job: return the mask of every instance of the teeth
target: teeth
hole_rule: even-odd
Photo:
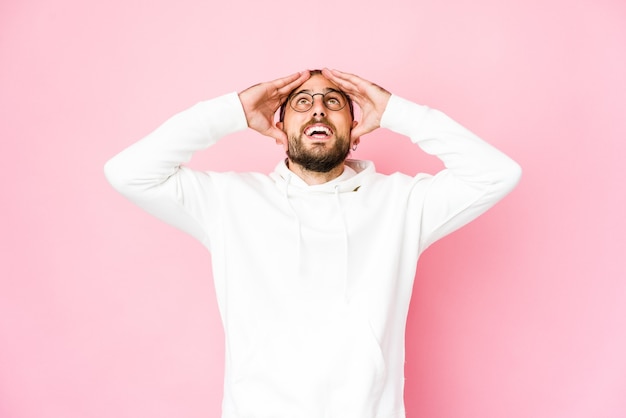
[[[315,133],[323,133],[326,135],[330,135],[330,129],[324,126],[313,126],[311,127],[310,127],[305,130],[305,134],[309,136]]]

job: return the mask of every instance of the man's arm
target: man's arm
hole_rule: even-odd
[[[286,141],[285,134],[276,127],[273,121],[274,114],[289,92],[304,82],[310,76],[307,71],[252,86],[238,95],[234,93],[200,103],[174,116],[146,137],[129,147],[107,162],[105,166],[105,175],[115,189],[148,212],[188,233],[208,245],[208,232],[206,228],[210,219],[214,219],[216,212],[214,186],[210,173],[200,172],[184,167],[194,153],[210,146],[224,136],[249,127],[282,143]]]
[[[521,168],[516,162],[441,112],[407,101],[360,77],[335,70],[324,69],[324,75],[337,84],[362,108],[362,119],[352,133],[354,139],[381,126],[407,136],[424,151],[441,159],[446,168],[434,176],[427,178],[426,194],[415,193],[417,201],[412,201],[416,211],[422,213],[421,248],[424,249],[437,240],[471,221],[494,205],[515,187],[521,175]]]
[[[194,171],[184,166],[191,158],[194,153],[210,146],[226,135],[245,129],[247,125],[243,109],[236,93],[233,93],[200,103],[172,117],[150,134],[121,152],[105,164],[105,175],[112,186],[123,195],[148,212],[197,238],[207,245],[207,235],[205,217],[212,214],[213,185],[209,176],[205,173]]]
[[[425,194],[413,203],[422,214],[421,241],[423,250],[439,239],[473,220],[493,206],[510,192],[517,184],[521,175],[521,167],[506,155],[481,139],[440,111],[416,104],[396,96],[392,96],[381,121],[381,126],[407,136],[424,151],[441,159],[446,168],[433,176],[427,178]]]

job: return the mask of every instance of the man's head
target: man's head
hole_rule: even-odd
[[[323,76],[321,71],[313,70],[310,77],[307,81],[290,93],[287,99],[280,108],[280,117],[277,126],[287,134],[288,140],[287,155],[290,161],[309,171],[320,172],[328,172],[344,162],[348,154],[352,143],[358,143],[358,139],[351,140],[350,134],[352,129],[357,123],[354,118],[352,101],[339,87]]]

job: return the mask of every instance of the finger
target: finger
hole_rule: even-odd
[[[285,87],[284,86],[289,84],[296,80],[300,77],[302,73],[298,72],[287,76],[276,79],[270,82],[276,87],[279,88]]]
[[[353,87],[347,85],[345,80],[337,75],[337,73],[335,70],[331,70],[325,67],[322,71],[322,75],[338,86],[343,90],[349,90]]]
[[[349,75],[346,73],[341,73],[334,70],[328,70],[328,79],[338,86],[341,90],[351,97],[359,106],[363,106],[368,101],[368,88],[371,83],[369,83],[357,76]]]
[[[310,71],[303,71],[281,79],[275,80],[275,85],[278,89],[279,93],[283,95],[288,94],[293,90],[304,83],[310,76]]]
[[[365,127],[361,125],[356,125],[358,126],[351,130],[351,135],[350,133],[351,141],[359,140],[361,136],[369,132],[365,129]]]
[[[331,69],[326,68],[322,70],[323,74],[332,81],[338,83],[341,87],[352,88],[352,89],[357,88],[364,86],[368,84],[368,82],[360,77],[353,74],[341,72],[342,71]]]
[[[387,90],[376,84],[362,78],[354,74],[346,73],[336,70],[328,70],[330,74],[334,75],[335,79],[339,81],[345,83],[343,84],[347,89],[349,85],[353,85],[353,92],[359,92],[365,96],[375,94],[379,92],[390,94]]]

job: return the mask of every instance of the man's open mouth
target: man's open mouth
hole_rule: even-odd
[[[325,139],[331,136],[333,133],[332,129],[326,125],[322,124],[316,124],[308,127],[304,130],[304,134],[310,138],[319,139]]]

